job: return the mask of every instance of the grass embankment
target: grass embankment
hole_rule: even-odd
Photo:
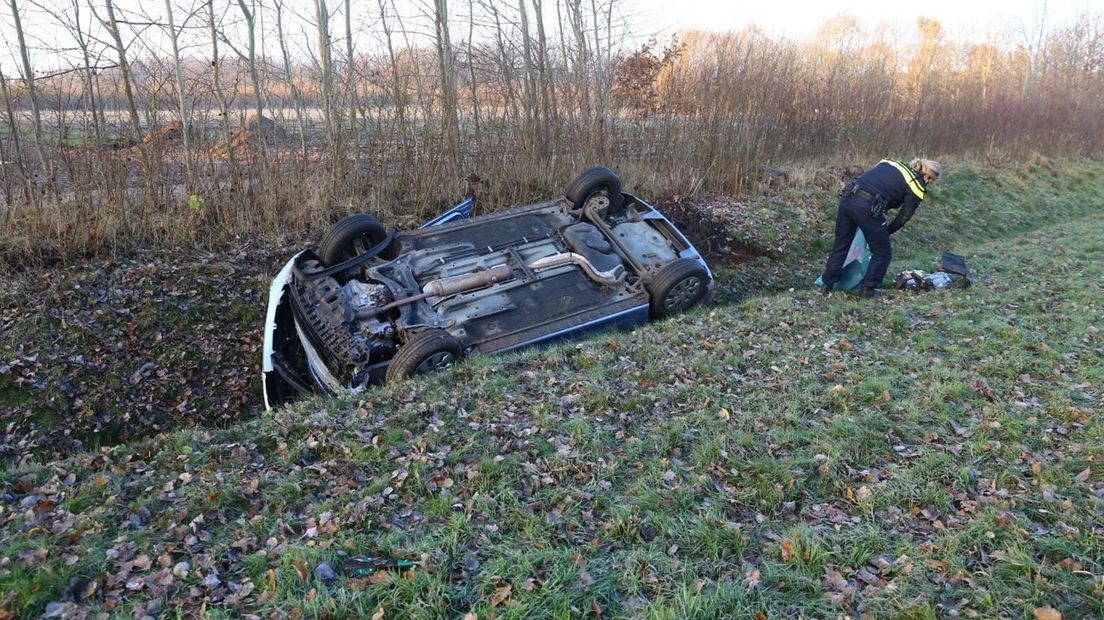
[[[370,616],[382,607],[387,617],[645,615],[656,618],[833,615],[1029,617],[1035,608],[1053,607],[1072,617],[1103,613],[1104,422],[1099,414],[1104,393],[1104,222],[1099,217],[1101,165],[1093,162],[1057,173],[1012,171],[942,190],[953,232],[942,231],[930,208],[897,244],[920,260],[946,248],[965,252],[979,275],[975,289],[870,302],[800,290],[707,309],[637,330],[519,355],[470,360],[445,373],[371,392],[359,401],[311,401],[219,431],[189,430],[52,463],[11,467],[0,477],[0,589],[4,608],[27,616],[50,608],[180,613],[284,612],[337,617]],[[371,554],[419,560],[416,570],[326,582],[314,569],[323,561],[340,570],[344,555]],[[743,268],[722,274],[727,288],[756,272]],[[801,269],[821,258],[820,249],[784,263]],[[1067,222],[1031,229],[1032,223],[1061,215]],[[995,195],[994,183],[1007,184],[1007,200]]]
[[[187,425],[224,425],[257,414],[260,401],[257,362],[269,280],[284,258],[301,245],[272,248],[256,238],[231,253],[219,254],[182,248],[133,252],[123,257],[8,273],[0,294],[0,462],[14,462],[33,457],[44,460],[134,440]],[[838,173],[821,167],[792,170],[789,187],[739,202],[720,197],[702,196],[666,204],[665,208],[721,269],[720,300],[725,303],[767,290],[806,285],[814,279],[830,242]],[[1104,163],[1087,161],[1056,164],[1040,158],[1030,164],[950,164],[945,183],[896,241],[903,253],[924,254],[908,267],[927,267],[930,254],[1049,222],[1084,216],[1104,200]],[[642,173],[626,172],[636,191],[646,197],[664,195]],[[505,206],[485,203],[482,210]]]

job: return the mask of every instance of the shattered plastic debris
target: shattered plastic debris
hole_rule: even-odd
[[[898,273],[895,279],[896,284],[898,288],[912,290],[916,290],[924,288],[924,280],[926,273],[920,270],[906,270]]]
[[[969,271],[962,256],[944,252],[941,258],[935,260],[935,270],[929,274],[921,270],[905,270],[898,272],[895,278],[897,288],[916,291],[924,290],[924,291],[956,287],[969,288],[972,282],[969,277]]]
[[[950,287],[953,284],[951,276],[944,272],[938,271],[927,275],[923,279],[926,284],[928,284],[927,288],[936,289],[941,289]]]

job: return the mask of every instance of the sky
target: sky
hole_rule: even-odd
[[[1044,25],[1044,31],[1070,22],[1082,13],[1104,14],[1104,0],[818,0],[613,0],[616,9],[629,25],[629,36],[621,41],[624,47],[633,47],[653,36],[662,41],[669,34],[684,29],[735,31],[754,24],[772,35],[801,39],[814,35],[821,24],[844,13],[855,17],[870,31],[889,25],[891,32],[914,33],[917,16],[938,19],[947,35],[956,40],[1000,41],[1015,42]],[[36,74],[69,65],[72,61],[56,53],[57,48],[73,47],[67,40],[67,33],[29,0],[15,0],[22,9]],[[313,2],[309,0],[284,0],[290,17],[288,29],[292,56],[300,56],[313,46]],[[354,0],[355,47],[363,52],[379,41],[378,0]],[[384,0],[407,18],[405,22],[424,41],[433,29],[424,16],[433,3],[428,0]],[[0,6],[0,66],[6,75],[17,75],[17,56],[8,2]],[[139,21],[162,20],[164,0],[115,0],[124,17]],[[448,0],[456,37],[463,34],[469,2],[489,2],[509,14],[517,11],[517,0]],[[131,54],[167,56],[170,48],[161,28],[143,29],[142,49],[131,49]],[[202,16],[194,20],[191,40],[182,39],[182,56],[206,52],[208,44]],[[234,0],[216,0],[219,14],[230,20],[240,20]],[[279,55],[279,50],[270,34],[260,42],[265,54]],[[70,0],[40,0],[37,4],[56,7],[65,13]],[[545,0],[546,22],[555,24],[555,1]],[[200,7],[200,0],[172,0],[182,14],[187,6]],[[330,5],[339,9],[345,4],[337,0]],[[593,0],[600,7],[611,0]],[[262,4],[272,7],[272,0],[260,0]],[[177,14],[177,23],[180,27],[182,15]],[[333,25],[340,33],[342,23]],[[91,0],[100,7],[103,0]],[[85,8],[84,19],[91,17]]]
[[[657,33],[685,28],[719,31],[736,30],[753,23],[769,33],[799,39],[814,34],[821,23],[834,16],[845,13],[858,17],[866,27],[876,27],[883,24],[905,28],[913,26],[917,17],[931,17],[941,22],[949,33],[956,36],[984,38],[991,35],[1018,31],[1038,24],[1044,16],[1047,23],[1065,23],[1086,12],[1097,13],[1104,9],[1102,0],[929,0],[916,1],[888,0],[823,0],[819,1],[779,0],[632,0],[641,27]]]

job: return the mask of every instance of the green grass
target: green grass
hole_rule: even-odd
[[[29,616],[62,599],[73,578],[98,580],[88,608],[125,615],[155,599],[169,615],[192,616],[202,607],[216,617],[299,609],[308,617],[369,617],[381,606],[388,617],[564,618],[593,615],[659,618],[773,617],[1030,617],[1036,607],[1053,606],[1068,618],[1104,615],[1104,540],[1100,536],[1104,487],[1104,370],[1104,220],[1100,219],[1101,164],[1089,162],[1071,172],[1087,182],[1043,188],[1050,171],[977,172],[978,178],[943,188],[946,208],[977,198],[977,211],[956,215],[949,234],[925,211],[899,241],[903,266],[953,248],[979,269],[975,288],[870,302],[839,295],[826,300],[803,288],[712,307],[636,330],[521,354],[471,359],[442,374],[371,391],[358,400],[309,401],[217,431],[189,429],[52,463],[12,465],[0,477],[0,587],[7,610]],[[420,561],[412,572],[324,585],[310,575],[319,561],[340,568],[343,553],[399,557]],[[124,563],[144,554],[153,562],[139,588],[111,585]],[[160,557],[192,565],[171,587],[153,583]],[[1052,202],[1018,206],[1014,199],[1055,191]],[[1010,209],[1001,223],[966,223]],[[735,271],[721,274],[722,283],[740,281]],[[228,584],[251,593],[234,600]],[[215,573],[221,586],[203,585]],[[1021,173],[1037,182],[1016,184]]]

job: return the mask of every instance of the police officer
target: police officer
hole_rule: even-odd
[[[856,229],[862,230],[873,256],[861,286],[863,297],[877,297],[881,295],[877,288],[884,277],[892,257],[890,235],[900,229],[910,219],[925,196],[928,186],[937,181],[941,173],[941,165],[934,160],[914,159],[908,164],[898,161],[886,159],[846,184],[841,190],[836,222],[834,245],[822,276],[822,293],[827,296],[842,277],[843,265],[855,235]],[[885,211],[900,209],[892,223],[886,224]]]

